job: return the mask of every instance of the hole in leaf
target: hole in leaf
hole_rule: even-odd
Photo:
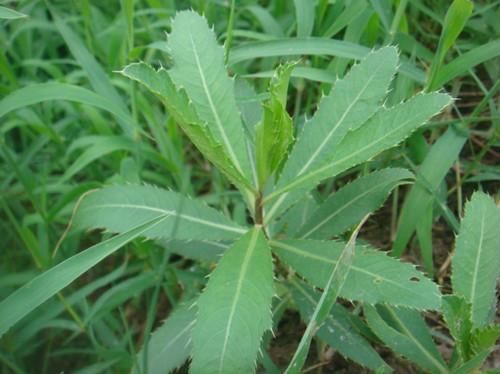
[[[415,282],[420,282],[420,279],[417,277],[412,277],[411,276],[410,281]]]

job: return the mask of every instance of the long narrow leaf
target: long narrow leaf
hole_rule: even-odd
[[[362,246],[356,249],[356,257],[340,294],[341,297],[351,300],[357,300],[372,304],[379,303],[406,306],[419,309],[439,309],[441,302],[441,296],[437,285],[427,278],[412,265],[401,262],[379,251]],[[337,262],[345,245],[343,242],[330,241],[302,240],[285,240],[281,241],[271,241],[271,246],[280,259],[290,266],[313,285],[322,288],[326,285],[332,268]]]
[[[357,179],[351,183],[340,189],[329,198],[321,204],[322,205],[311,214],[311,218],[300,230],[298,237],[302,238],[327,239],[339,234],[351,227],[365,215],[370,213],[380,206],[394,187],[406,180],[412,179],[414,175],[405,169],[390,168],[377,171]]]
[[[436,87],[441,87],[453,79],[467,72],[472,68],[484,62],[499,56],[500,54],[500,39],[497,39],[476,47],[457,57],[440,69],[436,77],[434,85]]]
[[[153,374],[157,374],[169,372],[177,368],[188,359],[191,352],[191,332],[196,320],[196,306],[192,300],[181,304],[171,313],[162,325],[153,332],[148,344],[148,373]],[[144,373],[142,365],[144,361],[144,352],[142,349],[137,355],[137,362],[139,367],[135,366],[133,370],[134,374]]]
[[[198,201],[190,199],[172,191],[167,191],[151,186],[127,185],[125,186],[112,186],[91,193],[83,199],[75,215],[73,223],[75,227],[87,229],[103,228],[109,231],[118,233],[125,232],[137,225],[159,216],[166,216],[161,224],[157,225],[144,233],[146,237],[153,239],[159,238],[166,239],[230,240],[238,238],[245,230],[217,211]]]
[[[351,320],[354,316],[347,310],[339,304],[335,304],[332,309],[328,317],[318,330],[317,335],[320,339],[328,344],[344,356],[364,366],[373,370],[383,367],[387,367],[387,365],[381,358],[371,345],[353,327]],[[302,317],[306,322],[309,321],[319,300],[321,294],[305,284],[296,280],[292,280],[290,289],[295,303],[298,307]]]
[[[395,308],[387,306],[378,308],[365,304],[364,309],[367,320],[370,327],[385,344],[395,351],[410,359],[422,367],[434,373],[450,373],[439,353],[432,339],[428,329],[418,312],[401,308]]]
[[[465,214],[456,243],[455,253],[452,260],[452,285],[455,294],[463,296],[472,305],[471,316],[474,326],[478,327],[487,325],[492,320],[496,303],[495,293],[497,279],[500,273],[500,253],[499,249],[500,235],[500,210],[489,196],[481,192],[476,192],[465,206]]]
[[[219,141],[215,139],[205,122],[200,119],[184,90],[176,88],[166,69],[161,68],[157,71],[147,64],[143,63],[135,63],[127,66],[120,72],[125,76],[139,82],[163,100],[169,112],[176,120],[187,135],[208,160],[220,169],[237,186],[251,189],[251,185],[241,172],[236,169],[226,151]]]
[[[87,49],[85,45],[78,35],[68,26],[55,10],[55,8],[48,6],[54,19],[54,24],[64,40],[72,54],[86,73],[93,88],[98,94],[105,97],[123,112],[130,115],[126,106],[123,104],[124,102],[111,82],[108,75],[94,57]],[[130,136],[134,134],[135,124],[124,121],[120,119],[119,122],[126,134]]]
[[[429,206],[434,202],[434,195],[437,189],[455,160],[467,139],[464,135],[456,131],[454,128],[450,127],[437,141],[432,147],[426,158],[420,167],[417,176],[417,181],[406,198],[400,215],[397,234],[392,250],[393,256],[401,256],[406,246],[417,226],[422,215],[429,211]]]
[[[439,93],[417,95],[406,102],[385,110],[380,110],[363,125],[358,129],[348,133],[338,147],[332,159],[292,180],[287,185],[282,185],[264,199],[265,203],[274,200],[267,211],[267,220],[282,212],[301,197],[305,191],[309,190],[322,180],[328,177],[332,177],[357,164],[368,160],[384,150],[394,146],[406,138],[413,131],[423,124],[450,103],[451,99],[448,95]]]
[[[0,19],[16,19],[23,18],[27,17],[27,15],[16,11],[12,9],[6,7],[0,6]]]
[[[284,373],[300,373],[306,359],[312,339],[320,327],[327,318],[332,308],[344,285],[352,266],[355,255],[355,242],[360,229],[367,217],[365,217],[353,232],[349,240],[342,251],[337,261],[331,270],[322,294],[310,318],[309,322],[289,365]]]
[[[245,176],[250,176],[250,166],[245,145],[244,129],[236,103],[234,92],[234,81],[228,77],[224,64],[224,53],[222,47],[217,43],[214,32],[210,29],[205,18],[192,11],[178,12],[172,23],[172,31],[168,38],[168,44],[174,65],[170,71],[170,76],[177,86],[185,89],[199,117],[206,121],[208,126],[215,137],[224,147],[237,169]]]
[[[85,272],[129,242],[142,235],[149,230],[162,223],[166,218],[165,214],[162,214],[141,223],[141,224],[131,228],[125,232],[91,247],[84,251],[66,260],[38,276],[6,298],[0,304],[0,337],[20,319],[68,285]]]
[[[276,187],[278,190],[300,177],[306,176],[333,157],[337,151],[337,147],[348,132],[356,129],[362,125],[380,108],[382,99],[386,94],[389,85],[395,72],[398,59],[396,49],[392,47],[386,47],[371,53],[350,71],[344,79],[338,81],[328,96],[323,97],[315,114],[310,121],[306,122],[303,130],[284,167],[282,175]]]
[[[429,90],[434,90],[440,87],[435,82],[445,56],[448,50],[450,49],[461,32],[472,13],[473,7],[473,2],[470,0],[454,0],[447,12],[444,20],[443,29],[439,41],[438,47],[432,65],[427,86]]]
[[[354,43],[333,39],[313,37],[307,38],[295,38],[258,42],[251,42],[240,45],[232,49],[230,57],[228,61],[229,65],[248,60],[265,57],[271,57],[305,55],[333,56],[359,60],[363,59],[370,52],[369,48]],[[421,70],[406,62],[402,62],[399,68],[400,72],[416,81],[421,83],[425,82],[425,75]]]
[[[65,100],[93,106],[108,112],[131,127],[134,122],[131,117],[112,101],[103,96],[81,87],[62,83],[50,82],[48,83],[34,84],[17,90],[5,97],[0,102],[0,117],[4,116],[9,112],[31,105],[43,102],[50,101]]]
[[[262,336],[272,326],[271,311],[271,304],[273,293],[273,276],[271,252],[260,229],[256,228],[250,231],[226,251],[210,278],[206,289],[199,298],[197,320],[192,332],[193,346],[193,358],[191,366],[191,373],[249,373],[255,371],[257,355]]]

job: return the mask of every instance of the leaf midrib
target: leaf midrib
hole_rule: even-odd
[[[271,246],[279,247],[280,248],[297,254],[306,257],[323,262],[330,263],[335,265],[338,261],[333,260],[325,257],[307,252],[301,249],[278,241],[270,240],[269,242]],[[385,281],[398,287],[401,288],[407,292],[411,292],[420,297],[421,299],[421,294],[417,292],[410,288],[406,288],[402,287],[400,283],[388,278],[381,278]],[[376,279],[380,279],[381,277],[377,274],[376,274],[351,264],[351,271],[357,271],[368,275]]]
[[[393,318],[398,324],[403,331],[406,337],[413,341],[425,356],[429,358],[432,363],[439,369],[441,373],[447,373],[450,371],[440,362],[428,351],[422,345],[407,328],[396,313],[389,307],[387,309]]]
[[[329,215],[322,221],[312,228],[306,233],[299,238],[306,238],[323,226],[334,217],[362,198],[370,193],[374,190],[378,189],[387,184],[389,184],[393,181],[382,181],[382,182],[366,190],[360,194],[358,194],[355,198],[350,200],[340,207],[335,211]]]
[[[173,216],[193,222],[202,224],[208,226],[218,228],[222,230],[229,231],[241,234],[245,234],[246,230],[235,227],[225,225],[212,222],[188,215],[176,212],[176,211],[152,207],[143,205],[131,204],[100,204],[98,205],[93,205],[87,208],[83,208],[82,211],[89,210],[104,208],[113,208],[132,209],[136,209],[148,211],[156,212],[164,214],[168,216]]]
[[[476,287],[479,267],[480,261],[482,255],[483,241],[484,233],[485,213],[483,209],[482,213],[480,235],[480,239],[478,245],[478,250],[475,263],[472,282],[471,283],[471,293],[470,300],[473,306],[472,311],[472,320],[474,320],[473,316],[478,308],[474,308],[476,291]]]
[[[224,337],[224,341],[221,354],[219,360],[219,373],[223,373],[223,369],[227,346],[236,309],[241,293],[242,285],[247,273],[249,263],[252,255],[256,247],[256,244],[259,233],[259,230],[255,229],[252,233],[248,247],[247,252],[244,257],[240,273],[237,281],[235,294],[231,306],[225,333]]]
[[[230,156],[235,164],[239,172],[243,174],[241,166],[238,160],[231,144],[227,136],[218,113],[217,109],[214,104],[206,81],[206,78],[201,65],[197,49],[191,33],[190,31],[189,35],[190,41],[192,46],[196,64],[202,83],[202,86],[208,101],[211,110],[215,120],[218,129],[223,139],[222,139],[228,151]]]
[[[370,83],[371,83],[381,67],[379,64],[377,68],[373,73],[373,74],[367,81],[360,91],[346,109],[337,123],[330,131],[326,137],[315,151],[311,157],[297,174],[297,176],[302,175],[318,156],[327,143],[334,134],[336,130],[340,127],[348,115],[351,111],[355,104],[357,104],[360,98],[364,93]]]
[[[411,122],[412,118],[411,118],[401,123],[401,125],[390,131],[385,133],[385,136],[373,141],[344,157],[331,163],[327,163],[323,166],[303,176],[298,178],[270,194],[264,200],[265,203],[280,195],[279,199],[275,203],[270,210],[267,217],[267,222],[274,215],[279,207],[283,202],[285,198],[289,195],[289,191],[306,180],[314,177],[314,176],[347,160],[354,157],[381,142]]]

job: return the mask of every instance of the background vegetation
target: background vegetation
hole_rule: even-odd
[[[300,61],[293,71],[287,109],[299,129],[314,112],[319,98],[370,49],[388,44],[397,45],[401,58],[400,72],[388,97],[387,106],[401,102],[423,89],[445,90],[457,99],[452,106],[399,146],[321,185],[313,194],[318,202],[357,176],[388,166],[406,167],[418,176],[414,186],[397,187],[385,205],[367,221],[359,237],[419,265],[449,293],[451,255],[465,204],[474,190],[483,190],[498,199],[500,128],[499,100],[500,72],[500,1],[476,1],[472,10],[467,1],[455,1],[456,10],[449,12],[451,2],[417,0],[289,1],[285,0],[253,1],[237,0],[231,13],[231,2],[214,0],[182,1],[139,0],[103,1],[1,1],[1,5],[22,13],[0,13],[0,188],[0,301],[32,278],[111,234],[71,229],[71,219],[83,194],[107,184],[148,183],[197,197],[244,225],[248,219],[243,201],[226,179],[199,154],[156,98],[141,87],[117,73],[129,63],[144,60],[157,67],[172,64],[164,40],[176,11],[189,8],[205,15],[224,45],[229,70],[241,78],[238,101],[247,109],[242,114],[249,122],[260,117],[260,103],[267,99],[266,86],[278,62]],[[188,254],[196,248],[182,248],[186,256],[178,256],[177,244],[137,240],[104,261],[18,323],[0,341],[1,372],[128,372],[148,334],[182,301],[199,292],[214,261],[193,261]],[[270,357],[279,368],[287,365],[305,327],[298,324],[297,312],[285,313],[270,349]],[[318,342],[310,354],[307,364],[311,371],[336,369],[357,370],[361,368]],[[441,317],[430,313],[426,318],[443,355],[449,354],[452,344]],[[376,347],[395,369],[413,370],[411,364],[392,353],[379,341]],[[498,365],[498,356],[491,354],[488,367]]]

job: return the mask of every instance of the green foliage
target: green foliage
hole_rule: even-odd
[[[323,202],[321,206],[311,213],[311,217],[306,224],[300,230],[298,234],[299,238],[327,239],[335,235],[340,234],[360,221],[363,216],[372,212],[378,208],[385,200],[393,188],[414,177],[407,169],[384,169],[359,178],[340,189]]]
[[[365,217],[358,226],[345,246],[329,274],[322,294],[312,314],[309,319],[309,322],[295,353],[285,373],[300,373],[306,359],[312,339],[318,329],[328,317],[329,313],[336,301],[346,281],[347,277],[353,266],[353,260],[355,256],[355,242],[360,229],[367,217]]]
[[[308,0],[254,2],[126,0],[62,2],[19,0],[14,11],[0,6],[0,201],[0,233],[3,243],[0,277],[0,372],[165,372],[177,369],[203,373],[311,371],[319,364],[325,371],[336,370],[338,353],[351,361],[345,370],[360,371],[359,365],[381,373],[392,370],[379,353],[381,344],[430,372],[468,373],[478,369],[489,356],[500,333],[492,321],[499,256],[494,247],[497,239],[498,207],[485,193],[471,194],[477,189],[495,193],[498,111],[496,97],[500,72],[494,58],[499,56],[498,4],[492,1],[473,4],[467,0],[429,5],[425,1]],[[295,352],[285,351],[289,363],[275,362],[275,338],[297,327],[296,314],[308,325]],[[422,254],[399,260],[382,252],[393,244],[393,255],[405,250],[415,230]],[[433,338],[454,351],[448,363],[441,358]],[[438,320],[441,312],[449,332],[426,326],[425,320]],[[441,288],[407,260],[414,259],[441,282]],[[458,234],[455,254],[446,246],[454,232]],[[472,196],[461,225],[462,201]],[[430,119],[450,104],[442,118]],[[317,356],[308,353],[314,340]],[[432,235],[439,232],[439,247]]]
[[[439,309],[441,301],[441,295],[436,285],[429,279],[424,276],[411,265],[400,262],[380,252],[368,247],[362,246],[356,249],[356,254],[351,269],[343,286],[340,295],[349,300],[356,300],[372,304],[377,303],[385,303],[423,309]],[[326,285],[331,269],[337,263],[345,243],[333,241],[294,240],[271,241],[275,253],[284,261],[315,286],[322,288]]]
[[[291,63],[277,68],[276,74],[271,80],[269,88],[270,99],[263,106],[263,119],[256,127],[256,163],[258,180],[260,186],[264,186],[269,176],[275,172],[278,175],[283,162],[287,157],[289,148],[292,144],[294,135],[293,123],[286,109],[287,95],[289,79],[295,64]]]
[[[6,19],[8,20],[13,19],[17,19],[27,17],[25,14],[18,12],[12,9],[6,7],[0,6],[0,19]]]
[[[448,51],[453,45],[458,36],[464,27],[466,22],[472,14],[473,4],[471,0],[454,0],[447,12],[444,21],[443,28],[434,60],[432,66],[427,85],[430,90],[440,87],[435,83],[445,56]]]
[[[227,151],[216,139],[209,129],[205,122],[200,119],[194,108],[192,103],[183,89],[177,89],[172,81],[168,72],[161,67],[157,72],[145,63],[129,64],[121,73],[125,76],[143,84],[150,90],[161,97],[164,101],[169,112],[176,120],[192,141],[205,156],[209,160],[228,176],[229,179],[238,186],[249,186],[248,182],[232,163]]]
[[[358,363],[368,368],[375,370],[378,368],[387,366],[386,364],[365,338],[360,333],[357,329],[352,327],[356,325],[351,320],[357,318],[352,315],[343,307],[339,304],[335,304],[332,308],[324,323],[320,326],[317,332],[317,336],[323,341],[346,357],[352,359]],[[321,295],[311,287],[297,280],[293,280],[291,290],[294,301],[297,305],[304,320],[309,322]],[[360,319],[355,322],[361,324],[364,323]]]
[[[500,239],[500,233],[498,229],[500,225],[500,211],[491,198],[484,193],[476,192],[465,206],[465,214],[456,243],[452,264],[452,282],[454,293],[463,296],[467,302],[471,304],[471,319],[475,327],[485,326],[492,321],[496,304],[496,284],[500,269],[500,260],[498,243]]]
[[[346,134],[343,140],[338,146],[335,154],[315,168],[305,169],[301,175],[287,180],[286,174],[288,162],[284,167],[283,174],[275,189],[264,201],[269,203],[270,207],[266,216],[268,220],[278,215],[295,202],[304,192],[318,184],[323,179],[335,176],[349,168],[365,161],[385,150],[394,146],[403,140],[414,130],[420,126],[450,103],[450,98],[447,94],[434,93],[430,94],[419,94],[406,102],[387,109],[382,108],[360,127]]]
[[[197,302],[198,309],[197,320],[193,330],[193,345],[191,371],[195,373],[220,373],[251,372],[255,370],[257,354],[263,333],[271,327],[271,302],[273,295],[273,274],[271,253],[260,228],[255,228],[244,235],[232,246],[227,250],[210,277],[206,289]]]
[[[364,310],[369,326],[385,344],[395,351],[415,362],[423,368],[431,372],[444,373],[448,372],[446,365],[440,355],[423,320],[417,312],[407,309],[398,309],[387,306],[386,307],[365,305]]]
[[[173,191],[165,191],[152,186],[140,186],[129,185],[125,186],[112,186],[88,194],[78,207],[78,212],[72,224],[77,228],[83,229],[96,228],[103,228],[110,232],[118,233],[127,231],[139,224],[160,216],[164,217],[162,223],[143,233],[145,237],[153,239],[159,238],[168,239],[227,240],[238,238],[245,230],[217,211],[195,200],[190,199]]]
[[[183,364],[189,356],[191,351],[191,337],[192,329],[196,321],[196,304],[191,301],[178,306],[169,316],[167,320],[159,327],[155,331],[152,335],[147,350],[147,359],[145,359],[145,353],[144,346],[137,356],[137,366],[134,366],[134,373],[140,373],[144,372],[153,373],[162,373],[170,371],[177,368]]]
[[[233,164],[239,172],[250,179],[250,165],[243,128],[234,95],[234,82],[229,77],[225,69],[223,49],[217,43],[214,33],[210,30],[206,20],[194,12],[179,12],[172,22],[172,31],[168,38],[168,45],[173,61],[173,67],[169,70],[169,74],[176,86],[184,88],[195,109],[200,118],[204,121],[216,140],[223,146]]]
[[[167,216],[163,214],[150,219],[141,222],[141,224],[123,232],[116,236],[91,247],[77,255],[70,258],[36,277],[8,297],[0,303],[0,309],[2,317],[0,321],[0,336],[4,335],[7,331],[11,327],[23,317],[61,290],[85,272],[129,242],[140,236],[150,229],[161,223]]]
[[[500,325],[492,325],[494,305],[496,304],[495,293],[499,267],[498,242],[499,212],[498,208],[487,194],[475,192],[467,204],[459,235],[456,240],[456,249],[452,259],[452,278],[453,294],[444,296],[441,310],[450,334],[454,341],[454,350],[452,358],[447,365],[441,358],[424,321],[417,312],[411,310],[386,306],[364,306],[368,324],[373,331],[387,346],[411,360],[423,368],[433,372],[452,373],[472,372],[480,367],[493,348],[500,335]],[[481,284],[480,290],[476,285]]]

